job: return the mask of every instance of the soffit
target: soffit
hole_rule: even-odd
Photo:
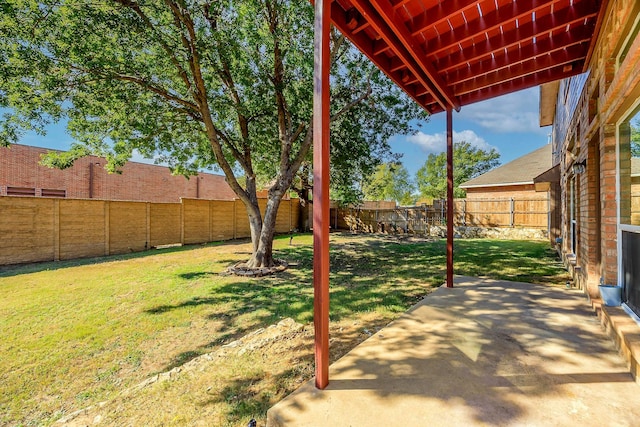
[[[586,70],[600,24],[605,0],[441,0],[333,0],[331,12],[334,25],[410,96],[432,114],[451,108],[458,109],[462,106],[575,75]]]

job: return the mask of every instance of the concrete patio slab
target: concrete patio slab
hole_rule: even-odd
[[[605,333],[581,291],[530,284],[456,276],[455,288],[440,287],[398,319],[361,344],[331,366],[329,386],[320,392],[309,382],[270,409],[267,418],[267,426],[497,426],[640,426],[640,391],[613,343]]]

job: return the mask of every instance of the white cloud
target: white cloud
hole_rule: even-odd
[[[406,140],[421,147],[426,153],[438,153],[446,151],[446,133],[426,134],[422,132],[418,132],[416,135],[408,136]],[[453,131],[453,139],[454,143],[465,141],[476,147],[486,151],[487,150],[496,149],[498,148],[489,144],[481,137],[471,130],[464,130],[459,132]]]
[[[539,123],[539,89],[535,87],[482,102],[462,107],[459,117],[474,122],[483,127],[493,132],[500,133],[506,133],[515,132],[519,133],[532,132],[544,135],[549,130],[540,128]]]

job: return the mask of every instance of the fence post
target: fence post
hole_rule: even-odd
[[[550,240],[551,236],[551,199],[550,190],[548,190],[547,193],[547,227],[548,237]]]
[[[462,222],[465,227],[467,225],[466,216],[466,199],[463,199],[463,204],[462,208],[463,220]]]
[[[428,233],[428,209],[426,204],[424,204],[424,231],[425,237]]]
[[[104,226],[105,234],[104,238],[105,246],[105,256],[108,256],[110,253],[110,201],[104,201],[104,222],[105,220]]]
[[[213,238],[214,224],[213,225],[214,218],[214,201],[211,200],[208,202],[209,206],[209,242],[213,242]]]
[[[60,200],[55,198],[54,203],[54,222],[53,226],[54,242],[54,261],[60,261]]]
[[[379,211],[377,208],[375,211],[375,231],[376,233],[380,231],[379,228]]]
[[[182,197],[180,200],[180,239],[181,245],[185,245],[185,229],[184,225],[185,217],[184,200]]]
[[[234,240],[237,239],[237,225],[236,212],[236,208],[237,202],[236,204],[236,199],[234,199],[233,204],[233,238]]]
[[[515,215],[514,208],[514,198],[510,198],[510,227],[514,228],[514,213]]]
[[[146,235],[145,250],[150,249],[151,247],[151,234],[150,213],[150,202],[146,202]]]
[[[409,223],[408,210],[405,209],[404,216],[405,214],[405,225],[404,229],[405,233],[408,233],[409,227]]]

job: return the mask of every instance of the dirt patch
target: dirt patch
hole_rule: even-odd
[[[251,418],[256,418],[258,427],[266,424],[265,414],[267,409],[313,376],[313,347],[314,333],[312,324],[303,325],[290,319],[284,319],[276,324],[256,330],[209,353],[204,354],[168,371],[149,377],[144,381],[119,393],[114,399],[75,411],[54,424],[61,427],[135,425],[246,425]],[[336,360],[384,326],[391,319],[382,319],[379,315],[371,314],[357,320],[344,320],[332,323],[330,344],[331,360]]]
[[[283,260],[274,260],[274,266],[270,267],[252,268],[247,266],[246,262],[238,262],[227,268],[222,274],[225,275],[233,275],[247,277],[261,277],[285,271],[288,267],[288,263]]]

